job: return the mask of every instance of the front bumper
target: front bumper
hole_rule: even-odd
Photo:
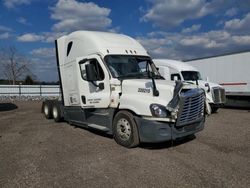
[[[209,103],[211,107],[215,107],[220,108],[225,106],[225,103]]]
[[[175,125],[175,123],[171,123],[154,121],[144,119],[140,117],[135,117],[135,121],[136,121],[138,127],[139,137],[141,142],[146,142],[155,143],[167,141],[172,140],[194,134],[200,131],[204,128],[204,119],[201,121],[190,124],[182,127],[178,127],[178,129]]]

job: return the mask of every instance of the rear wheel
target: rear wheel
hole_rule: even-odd
[[[55,122],[60,122],[62,119],[60,106],[58,104],[54,104],[52,110],[52,115]]]
[[[43,103],[43,112],[45,116],[47,119],[51,119],[52,117],[52,105],[50,101],[46,101],[44,102]]]
[[[124,111],[119,111],[115,116],[113,123],[113,132],[115,141],[119,144],[128,148],[130,148],[135,147],[139,145],[139,139],[137,126],[134,120],[133,116],[130,112]]]

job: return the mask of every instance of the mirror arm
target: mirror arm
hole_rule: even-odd
[[[97,85],[94,81],[90,81],[95,87],[99,87],[99,85]]]
[[[153,96],[159,96],[159,92],[156,87],[155,81],[154,77],[155,78],[154,72],[151,72],[150,74],[151,76],[153,88]]]
[[[198,79],[194,80],[196,81],[196,85],[199,86],[198,81]]]

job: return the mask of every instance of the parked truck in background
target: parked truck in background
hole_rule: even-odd
[[[223,106],[226,100],[225,97],[225,91],[223,87],[218,84],[214,83],[204,80],[203,79],[199,71],[194,67],[186,63],[181,62],[179,61],[167,59],[153,59],[153,61],[158,68],[161,75],[167,80],[179,80],[190,83],[196,84],[201,88],[205,90],[206,94],[206,99],[209,104],[212,113],[215,113],[218,109],[218,108]]]
[[[204,126],[205,116],[204,112],[205,95],[203,90],[190,84],[179,82],[167,81],[160,75],[150,57],[146,51],[136,40],[124,35],[104,32],[82,31],[77,31],[67,35],[63,36],[55,41],[57,58],[58,70],[62,95],[62,100],[48,100],[43,102],[42,110],[46,118],[53,118],[57,122],[63,119],[69,123],[87,128],[92,128],[100,130],[112,135],[117,143],[128,148],[137,146],[141,142],[161,142],[187,136],[202,130]]]
[[[201,72],[203,76],[207,77],[213,82],[218,83],[225,88],[227,101],[226,105],[232,106],[245,107],[250,107],[250,50],[247,51],[234,53],[202,58],[194,59],[185,61],[186,63],[195,67]]]

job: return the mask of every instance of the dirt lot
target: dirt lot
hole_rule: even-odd
[[[84,129],[71,126],[66,123],[56,123],[52,120],[46,120],[40,112],[41,102],[19,102],[11,105],[1,102],[0,107],[0,187],[250,187],[250,111],[235,109],[220,109],[218,113],[207,118],[205,130],[186,140],[175,142],[173,147],[170,142],[160,144],[145,144],[140,147],[132,149],[127,149],[117,145],[113,139]]]

